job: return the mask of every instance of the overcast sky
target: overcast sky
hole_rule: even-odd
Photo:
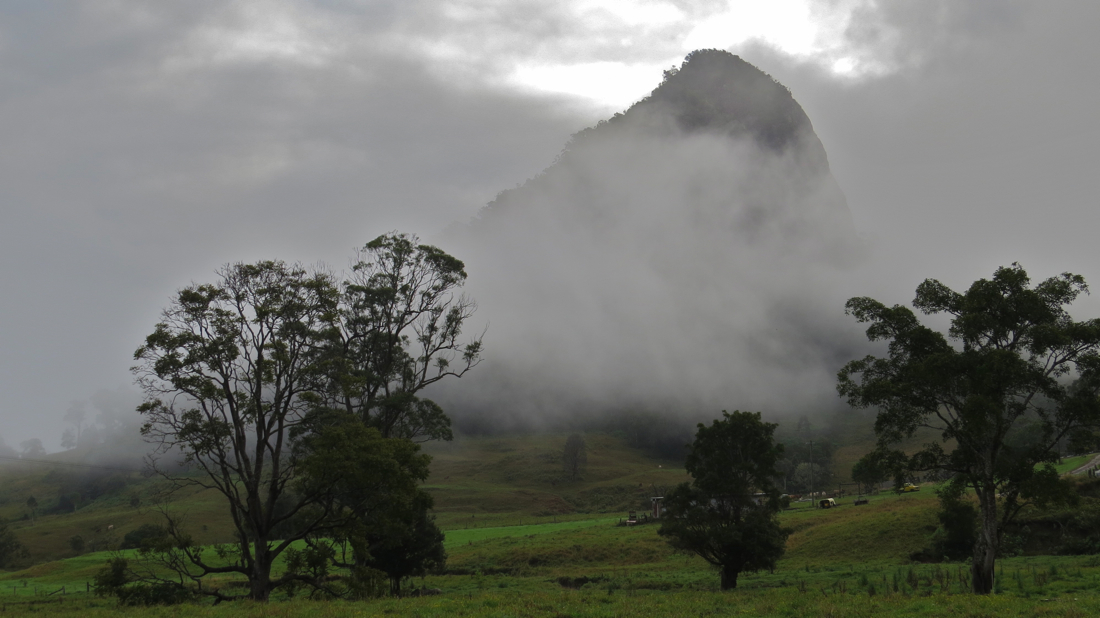
[[[917,283],[927,276],[961,288],[1000,265],[1019,260],[1036,279],[1071,270],[1100,286],[1100,245],[1095,241],[1100,177],[1100,37],[1100,2],[1051,2],[695,1],[338,0],[204,3],[103,1],[82,3],[37,1],[0,3],[0,434],[9,445],[34,436],[56,450],[66,409],[100,390],[127,386],[132,355],[175,289],[208,280],[224,262],[272,258],[344,266],[355,247],[388,230],[411,231],[429,239],[453,221],[466,220],[501,190],[522,182],[551,163],[571,134],[630,105],[660,83],[661,73],[695,48],[728,48],[786,84],[814,122],[861,234],[873,255],[864,293],[888,302],[908,302]],[[1095,296],[1076,305],[1080,317],[1100,315]]]

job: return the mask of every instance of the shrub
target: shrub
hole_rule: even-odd
[[[76,503],[70,496],[63,494],[59,496],[57,505],[56,512],[67,513],[75,512],[76,508]]]
[[[107,564],[104,568],[97,572],[93,579],[93,590],[97,596],[103,596],[116,595],[118,591],[130,581],[128,575],[128,561],[124,558],[119,557],[108,560]]]
[[[107,565],[94,576],[93,590],[97,596],[114,596],[118,598],[120,605],[130,606],[175,605],[193,599],[194,595],[193,591],[179,584],[170,583],[134,584],[129,571],[127,559],[119,557],[107,560]]]
[[[932,535],[932,553],[940,558],[956,561],[963,561],[973,556],[974,546],[977,541],[977,524],[978,510],[972,503],[963,499],[961,491],[956,489],[954,484],[950,484],[939,492],[941,507],[937,515],[941,526]]]
[[[7,568],[25,559],[29,558],[29,552],[25,546],[19,542],[12,531],[8,529],[6,523],[0,521],[0,568]]]
[[[178,584],[166,583],[158,584],[139,584],[123,587],[116,592],[120,605],[129,606],[176,605],[193,599],[194,595],[192,591]]]
[[[120,548],[123,549],[138,549],[166,536],[167,532],[164,527],[153,524],[143,524],[143,525],[125,535]]]

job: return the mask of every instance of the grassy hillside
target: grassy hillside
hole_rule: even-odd
[[[687,478],[680,463],[654,459],[608,435],[587,435],[588,467],[576,482],[562,480],[560,457],[565,435],[540,435],[462,439],[426,447],[435,459],[425,489],[435,497],[438,520],[443,529],[465,529],[496,525],[584,519],[595,513],[624,513],[631,509],[648,509],[649,496]],[[145,523],[156,523],[163,519],[159,509],[166,507],[185,518],[193,535],[201,543],[223,542],[232,538],[223,498],[214,491],[180,490],[173,492],[164,480],[114,468],[81,465],[72,451],[51,456],[54,464],[17,463],[0,467],[0,515],[30,550],[34,563],[76,556],[69,539],[81,536],[87,552],[118,544],[125,534]],[[32,511],[26,500],[33,496],[39,505]],[[70,501],[74,511],[63,505],[63,496]]]
[[[669,464],[653,461],[605,436],[589,436],[589,465],[581,481],[561,483],[559,442],[564,444],[564,435],[462,440],[432,447],[435,463],[426,489],[436,496],[440,525],[447,530],[477,530],[489,526],[526,522],[584,520],[592,513],[626,510],[648,502],[649,487],[671,477],[681,478],[685,474],[668,471]],[[31,552],[31,562],[40,563],[79,555],[69,540],[78,536],[84,540],[85,553],[119,545],[125,534],[145,523],[160,523],[163,517],[159,509],[166,504],[190,523],[190,530],[202,544],[232,539],[225,504],[217,492],[188,490],[167,494],[168,486],[161,480],[105,467],[82,467],[71,452],[53,456],[56,465],[22,463],[0,467],[0,515]],[[62,497],[67,497],[76,509],[62,508]],[[33,495],[38,507],[32,510],[26,500]]]
[[[623,439],[604,434],[586,434],[588,465],[576,482],[562,479],[561,455],[566,434],[458,438],[453,442],[427,445],[425,450],[433,456],[431,475],[424,487],[435,497],[437,519],[442,529],[454,531],[508,525],[535,524],[625,516],[629,510],[649,511],[649,499],[688,479],[681,462],[653,458],[644,451],[627,446]],[[85,542],[85,552],[117,545],[126,533],[145,523],[159,523],[163,505],[184,516],[197,540],[208,543],[230,540],[231,532],[224,503],[215,491],[182,490],[169,494],[167,484],[160,479],[112,469],[18,463],[0,468],[0,513],[31,552],[35,563],[76,556],[69,539],[79,535]],[[76,508],[72,513],[59,508],[60,496],[68,495]],[[25,501],[32,495],[39,503],[33,518]]]
[[[565,433],[467,438],[425,446],[434,459],[425,489],[435,497],[437,521],[444,530],[455,531],[495,527],[624,517],[629,510],[648,511],[650,495],[661,495],[676,484],[689,480],[680,462],[654,458],[642,450],[629,447],[623,439],[605,434],[586,434],[588,466],[577,481],[563,481],[561,462]],[[31,550],[33,562],[77,556],[69,539],[81,535],[87,552],[118,544],[126,533],[143,524],[160,522],[163,505],[184,516],[197,540],[205,544],[230,540],[231,532],[224,502],[215,491],[182,490],[169,494],[167,484],[158,478],[113,469],[19,464],[0,467],[0,515]],[[796,532],[788,549],[792,560],[806,553],[831,557],[832,550],[804,522],[811,519],[850,528],[838,540],[846,552],[866,552],[870,556],[907,556],[931,531],[934,496],[930,490],[918,494],[886,498],[880,516],[877,505],[813,514],[794,511],[785,515]],[[853,444],[839,448],[835,465],[838,469],[871,447],[866,428],[854,422],[848,433]],[[68,495],[77,508],[72,513],[58,508],[60,495]],[[1088,458],[1066,459],[1059,470],[1068,471]],[[34,495],[39,505],[34,518],[25,500]],[[879,538],[875,544],[864,548],[862,538]]]
[[[290,601],[280,594],[269,607],[243,603],[165,608],[118,608],[112,599],[97,599],[85,592],[87,583],[107,554],[88,555],[0,575],[0,602],[6,612],[44,611],[52,615],[92,618],[100,615],[167,616],[337,616],[386,615],[431,616],[534,616],[715,615],[866,616],[889,615],[936,616],[1088,616],[1100,610],[1100,561],[1093,557],[1047,557],[1015,558],[1000,561],[998,596],[978,599],[966,594],[966,565],[912,565],[898,559],[895,552],[906,551],[904,529],[925,527],[936,500],[923,494],[882,498],[862,507],[846,505],[831,511],[796,510],[783,514],[784,521],[797,529],[776,571],[742,575],[737,592],[718,593],[716,572],[698,558],[673,552],[656,533],[656,526],[617,527],[615,517],[551,523],[472,528],[449,531],[446,543],[450,557],[447,572],[412,582],[415,587],[440,588],[442,596],[361,603]]]
[[[86,552],[117,545],[126,533],[145,523],[159,523],[164,519],[159,509],[166,505],[196,524],[191,527],[195,538],[204,544],[229,539],[229,523],[224,501],[215,491],[184,490],[169,493],[170,486],[158,478],[148,478],[136,473],[118,472],[94,468],[53,467],[39,464],[19,464],[0,467],[0,513],[22,543],[28,547],[33,561],[38,562],[76,555],[69,542],[76,535],[84,540]],[[107,485],[106,492],[91,499],[88,488],[97,482]],[[67,496],[76,508],[70,511],[61,504],[61,496]],[[33,511],[27,506],[27,498],[34,496],[39,506]]]
[[[624,513],[632,509],[649,509],[649,497],[688,479],[681,462],[654,459],[642,451],[628,447],[621,439],[601,434],[586,435],[588,465],[577,481],[563,480],[561,457],[566,434],[535,435],[457,439],[451,443],[429,445],[426,450],[433,455],[432,473],[424,487],[435,497],[438,522],[446,529],[481,525],[543,521],[602,513]]]
[[[588,434],[588,469],[577,482],[562,482],[559,457],[566,435],[467,438],[428,447],[435,459],[426,488],[436,497],[438,520],[447,533],[445,544],[449,557],[446,572],[412,582],[415,587],[441,588],[444,596],[425,599],[385,600],[366,605],[289,602],[279,595],[271,608],[241,604],[173,610],[125,610],[135,615],[360,615],[365,606],[371,614],[459,616],[500,615],[555,616],[614,616],[641,613],[663,615],[728,613],[729,596],[716,592],[717,575],[702,559],[672,551],[653,525],[616,526],[626,510],[648,505],[648,497],[688,478],[678,463],[654,459],[614,437]],[[1022,615],[1083,616],[1100,607],[1100,562],[1091,557],[1033,557],[1002,560],[1001,597],[978,602],[963,594],[967,569],[959,565],[910,565],[907,556],[924,547],[935,525],[937,501],[931,487],[907,495],[880,494],[858,508],[843,497],[837,509],[819,510],[802,503],[781,514],[781,521],[793,530],[776,572],[748,574],[741,578],[737,608],[764,615],[875,615],[902,612],[912,615]],[[0,575],[0,604],[9,609],[90,616],[119,612],[112,599],[95,599],[84,591],[109,554],[89,553],[74,557],[66,541],[74,534],[90,534],[100,543],[113,543],[142,522],[157,522],[159,514],[148,505],[164,487],[160,481],[134,474],[121,490],[84,504],[73,513],[44,514],[12,525],[38,559],[65,558]],[[12,520],[26,513],[24,493],[53,496],[68,483],[65,474],[40,468],[6,469],[0,487],[0,514]],[[203,543],[228,539],[223,506],[212,492],[176,495],[175,509],[186,511]],[[135,494],[142,502],[136,509],[129,504]]]

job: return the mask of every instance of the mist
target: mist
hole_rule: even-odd
[[[142,471],[146,466],[145,460],[151,449],[141,436],[142,418],[135,411],[143,398],[137,388],[121,386],[115,389],[99,389],[85,398],[73,400],[57,420],[61,422],[56,435],[46,434],[8,445],[0,436],[0,466],[30,468],[45,467],[63,475],[92,477]],[[54,452],[57,456],[46,459],[48,452]]]
[[[303,0],[250,0],[232,4],[59,3],[44,1],[1,8],[0,143],[0,435],[10,449],[33,437],[57,452],[71,402],[131,385],[132,353],[152,328],[176,289],[213,280],[216,268],[229,262],[280,259],[343,268],[356,247],[390,230],[416,233],[467,262],[470,294],[481,304],[468,333],[486,331],[486,361],[466,377],[433,394],[462,418],[562,419],[617,405],[692,415],[738,407],[763,410],[839,405],[830,385],[836,370],[865,344],[862,332],[842,311],[845,298],[866,294],[890,304],[909,302],[919,281],[934,276],[957,290],[1016,260],[1037,280],[1068,270],[1100,283],[1100,246],[1095,242],[1100,83],[1096,78],[1098,4],[1075,2],[812,3],[810,39],[786,32],[748,32],[735,38],[706,20],[726,10],[735,23],[749,23],[724,3],[683,4],[644,23],[579,3],[485,5],[485,11],[449,11],[437,2],[316,3]],[[745,188],[751,169],[784,170],[783,157],[755,164],[757,144],[651,133],[597,146],[638,160],[620,165],[586,154],[600,172],[609,204],[625,201],[613,188],[639,181],[647,190],[623,189],[639,213],[565,203],[545,212],[548,239],[530,232],[544,222],[495,219],[467,243],[445,229],[464,225],[499,194],[550,167],[573,134],[626,109],[661,82],[661,73],[695,48],[732,50],[788,87],[811,121],[849,211],[855,242],[842,229],[807,235],[778,226],[758,232],[802,254],[770,253],[740,236],[748,207],[715,208],[725,197],[679,195],[698,187]],[[695,223],[657,202],[692,203],[702,217],[741,217],[724,243],[721,222]],[[1095,294],[1071,308],[1081,318],[1100,315]],[[667,156],[651,155],[628,139],[669,143]],[[700,181],[657,181],[685,168]],[[538,201],[560,195],[546,187]],[[560,183],[588,182],[575,174]]]
[[[830,173],[827,156],[803,111],[782,86],[734,56],[718,52],[698,53],[649,97],[622,114],[575,135],[553,166],[518,188],[502,193],[468,225],[454,228],[440,240],[466,261],[471,277],[467,290],[480,304],[475,319],[487,323],[485,363],[460,381],[439,387],[435,394],[463,428],[534,428],[592,422],[594,416],[629,412],[660,413],[683,420],[705,420],[725,409],[762,410],[771,418],[832,411],[838,407],[834,389],[836,369],[860,350],[858,330],[840,310],[865,258],[844,197]]]

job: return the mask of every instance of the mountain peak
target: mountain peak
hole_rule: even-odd
[[[750,134],[762,145],[781,150],[804,131],[812,128],[808,117],[787,88],[759,69],[735,55],[725,51],[710,49],[695,51],[688,55],[679,69],[667,71],[665,80],[647,98],[633,107],[640,108],[656,105],[669,107],[684,131],[724,130],[732,134]]]
[[[805,165],[828,171],[827,156],[809,118],[788,89],[768,74],[734,54],[723,50],[705,49],[689,53],[680,67],[665,71],[663,81],[648,96],[634,104],[629,109],[574,135],[566,151],[598,134],[643,128],[651,132],[667,131],[670,118],[674,127],[684,134],[705,133],[726,135],[732,138],[750,138],[761,148],[781,155],[794,148]]]

